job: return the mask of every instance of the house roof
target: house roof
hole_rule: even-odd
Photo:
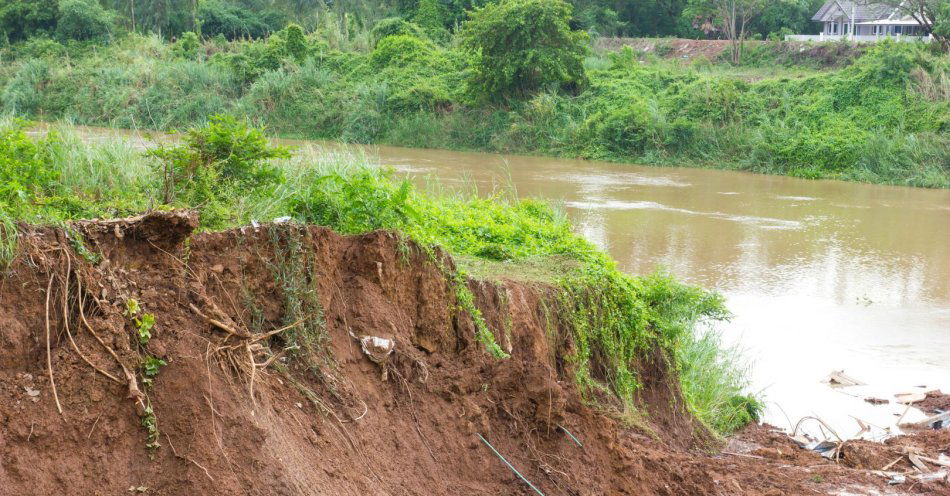
[[[843,17],[850,21],[870,21],[886,19],[895,14],[896,9],[892,6],[878,3],[870,3],[860,0],[855,1],[847,0],[828,0],[813,17],[812,20],[821,22],[830,21],[838,17]]]

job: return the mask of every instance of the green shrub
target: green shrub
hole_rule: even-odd
[[[271,146],[261,129],[251,128],[231,116],[211,116],[206,125],[189,129],[183,138],[183,144],[175,146],[162,145],[148,152],[149,156],[159,159],[160,174],[163,179],[162,192],[163,201],[167,204],[204,205],[202,222],[209,227],[221,226],[230,216],[222,204],[228,200],[228,196],[240,191],[245,194],[256,189],[279,183],[282,179],[281,171],[267,161],[274,158],[289,158],[289,153],[285,148]]]
[[[849,119],[841,117],[827,117],[814,127],[799,129],[780,137],[775,137],[771,145],[776,161],[790,167],[824,170],[830,172],[841,172],[856,165],[863,151],[874,138],[873,134],[860,128]]]
[[[687,84],[668,102],[671,112],[675,116],[701,121],[715,122],[720,124],[737,122],[746,119],[755,119],[762,115],[763,111],[762,105],[758,97],[746,83],[740,81],[721,78],[703,78]]]
[[[450,23],[450,14],[444,3],[440,0],[419,0],[418,5],[412,19],[418,25],[434,40],[441,42],[445,42],[449,39],[450,35],[446,28]]]
[[[298,63],[302,63],[308,55],[309,49],[307,42],[302,29],[298,24],[290,24],[282,30],[282,37],[285,43],[285,47],[287,54],[291,57]]]
[[[436,47],[427,40],[407,35],[393,35],[381,39],[370,56],[370,60],[374,67],[379,69],[390,66],[404,67],[414,64],[426,64],[436,56]]]
[[[15,48],[15,55],[17,59],[26,60],[36,58],[51,58],[60,57],[66,55],[67,51],[65,46],[55,40],[43,36],[31,38]]]
[[[178,57],[191,60],[197,60],[200,46],[200,41],[196,33],[188,31],[190,32],[184,32],[172,47],[172,52]]]
[[[502,0],[474,10],[459,34],[462,47],[472,55],[470,72],[467,79],[467,89],[472,98],[477,101],[528,97],[543,89],[554,88],[578,88],[586,82],[583,63],[587,48],[588,34],[572,30],[569,24],[572,14],[572,7],[561,0]]]
[[[411,36],[416,38],[425,39],[426,37],[425,31],[418,25],[399,17],[392,17],[382,19],[375,24],[371,31],[371,36],[373,47],[377,45],[379,41],[388,36],[403,35]]]
[[[593,130],[598,141],[603,144],[608,151],[619,156],[634,156],[642,153],[654,140],[654,129],[649,112],[643,102],[634,101],[627,103],[623,106],[604,113],[595,115],[589,125],[593,126]]]
[[[13,124],[0,129],[0,205],[15,212],[24,212],[28,205],[40,198],[53,193],[55,183],[59,177],[58,172],[51,167],[41,147],[27,137],[24,131],[27,123],[16,120]]]

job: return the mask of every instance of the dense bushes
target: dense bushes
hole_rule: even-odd
[[[59,6],[59,17],[56,28],[56,36],[61,40],[106,40],[112,32],[113,14],[102,8],[96,0],[61,0]]]
[[[294,24],[259,41],[196,40],[187,34],[173,45],[152,36],[118,38],[111,46],[83,52],[51,41],[49,51],[32,42],[32,53],[0,68],[0,104],[4,111],[32,117],[73,119],[76,123],[166,129],[196,125],[215,112],[244,116],[286,136],[504,152],[544,153],[646,163],[727,167],[763,172],[938,187],[950,187],[950,91],[950,59],[913,44],[879,43],[842,70],[816,72],[795,67],[764,78],[755,69],[741,68],[742,77],[717,64],[691,65],[642,57],[630,50],[587,59],[586,86],[576,94],[557,87],[513,88],[505,101],[473,101],[467,85],[474,76],[471,54],[422,38],[411,24],[399,22],[367,52],[334,50],[319,33],[307,34]]]
[[[287,23],[286,18],[276,11],[251,9],[223,0],[211,0],[199,3],[198,15],[201,25],[202,34],[211,37],[221,35],[230,40],[247,37],[252,38],[262,38],[273,32],[282,28]]]
[[[50,36],[54,33],[59,13],[59,4],[57,0],[0,0],[0,39],[4,38],[9,42],[15,42],[22,41],[35,36]]]
[[[379,41],[388,36],[403,35],[411,36],[417,38],[426,38],[425,33],[421,27],[400,17],[395,17],[391,18],[386,18],[379,21],[375,24],[371,31],[372,40],[374,47]]]

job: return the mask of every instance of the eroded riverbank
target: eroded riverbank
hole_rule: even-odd
[[[707,170],[626,166],[586,161],[384,147],[358,147],[299,141],[282,141],[290,146],[344,148],[361,152],[414,178],[437,177],[447,188],[477,189],[483,194],[514,189],[519,196],[542,196],[560,201],[583,235],[608,251],[627,273],[643,274],[665,265],[676,277],[724,293],[735,318],[721,330],[753,358],[752,378],[768,399],[767,421],[787,428],[804,415],[817,414],[846,433],[858,430],[852,415],[876,425],[889,426],[903,411],[899,404],[871,405],[863,397],[890,397],[897,393],[950,387],[950,259],[943,248],[950,243],[950,191],[869,185],[834,181],[808,181],[783,177]],[[831,371],[843,369],[869,385],[852,392],[832,389],[822,382]],[[88,140],[115,135],[118,131],[81,127]],[[146,137],[133,134],[143,144]]]

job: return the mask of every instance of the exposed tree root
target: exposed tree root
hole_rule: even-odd
[[[51,273],[46,292],[46,303],[45,307],[46,311],[45,319],[46,339],[46,352],[48,373],[55,402],[60,415],[64,413],[58,397],[52,365],[50,339],[50,324],[49,320],[50,310],[49,312],[51,290],[54,276]]]

